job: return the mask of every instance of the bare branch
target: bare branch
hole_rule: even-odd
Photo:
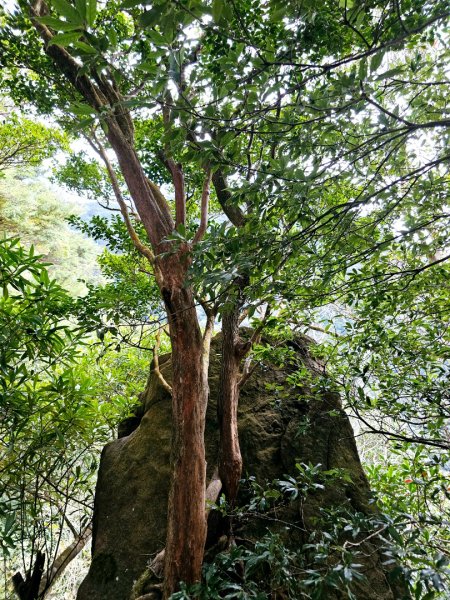
[[[257,363],[251,368],[251,358],[249,354],[253,346],[260,342],[262,331],[271,313],[271,308],[269,304],[267,304],[264,315],[258,327],[254,331],[251,337],[244,345],[241,351],[242,356],[246,356],[243,371],[238,382],[238,388],[241,388],[253,373],[257,365]]]
[[[76,534],[72,543],[56,558],[51,566],[47,570],[46,574],[41,581],[39,588],[39,595],[41,596],[49,591],[50,588],[61,575],[69,564],[83,549],[89,540],[92,534],[92,523],[89,523],[81,532]]]
[[[185,191],[184,176],[181,163],[176,163],[172,158],[166,160],[167,165],[170,170],[175,190],[175,227],[181,224],[186,225],[186,198]]]
[[[224,212],[233,225],[240,227],[244,225],[247,217],[245,215],[239,206],[233,203],[231,194],[228,188],[227,182],[223,173],[219,168],[212,176],[212,180],[218,200]]]

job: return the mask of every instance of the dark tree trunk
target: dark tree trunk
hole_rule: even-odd
[[[25,579],[22,576],[20,572],[15,573],[12,578],[14,589],[17,595],[20,600],[36,600],[39,596],[40,583],[42,578],[45,560],[45,555],[40,551],[38,551],[36,557],[35,563],[32,570],[27,573]]]
[[[237,410],[238,411],[240,373],[239,369],[242,357],[240,350],[240,343],[238,323],[239,311],[235,307],[222,315],[222,330],[223,340],[221,374],[217,409],[220,435],[219,464],[219,476],[222,482],[224,494],[230,505],[234,507],[242,471],[242,458],[239,443]]]

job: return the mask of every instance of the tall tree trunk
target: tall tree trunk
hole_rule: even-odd
[[[80,62],[64,47],[52,43],[54,32],[41,21],[40,17],[48,14],[49,10],[45,0],[34,0],[30,7],[33,24],[44,41],[46,53],[50,56],[60,71],[90,106],[98,113],[108,115],[104,118],[105,134],[116,155],[122,174],[152,247],[146,253],[155,268],[155,277],[164,301],[169,321],[173,366],[173,477],[168,509],[168,530],[166,544],[165,583],[164,595],[168,598],[181,580],[190,583],[200,579],[206,533],[205,506],[206,468],[204,442],[204,422],[208,395],[207,360],[191,289],[185,287],[187,270],[189,265],[189,247],[179,248],[176,252],[165,240],[185,214],[185,198],[175,177],[182,174],[173,172],[177,199],[176,224],[172,218],[170,206],[156,185],[147,178],[134,146],[134,130],[132,118],[110,73],[106,76],[93,68],[81,68]],[[140,242],[137,249],[142,251]]]
[[[186,256],[171,256],[161,264],[163,279],[161,290],[168,315],[172,348],[173,379],[172,394],[173,425],[172,430],[172,453],[173,473],[168,508],[168,523],[165,558],[164,598],[169,598],[181,581],[191,584],[200,579],[206,535],[205,505],[206,473],[204,438],[204,429],[208,392],[207,370],[203,369],[204,353],[203,341],[192,291],[184,287],[186,271]]]

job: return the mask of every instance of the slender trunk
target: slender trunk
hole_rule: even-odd
[[[173,228],[174,224],[167,210],[167,204],[160,198],[160,193],[146,178],[134,151],[112,123],[107,136],[115,150],[123,174],[154,249],[164,254],[156,260],[155,274],[167,312],[171,339],[173,372],[172,393],[173,428],[172,449],[173,472],[169,498],[164,577],[164,598],[169,598],[181,581],[190,584],[200,580],[206,536],[205,504],[206,470],[204,439],[205,414],[208,396],[207,369],[202,368],[205,363],[203,342],[192,290],[186,286],[186,278],[190,260],[188,247],[180,247],[176,253],[163,239]]]
[[[242,460],[239,443],[237,414],[239,395],[239,381],[240,377],[239,368],[242,357],[239,335],[239,310],[235,307],[223,315],[222,324],[223,343],[222,354],[221,376],[218,403],[218,417],[220,432],[219,467],[219,476],[222,482],[225,495],[230,505],[234,505],[242,472]]]
[[[208,383],[203,366],[203,342],[192,292],[183,286],[186,272],[183,262],[183,256],[171,256],[160,266],[163,275],[162,294],[168,315],[172,348],[173,383],[172,388],[173,429],[172,450],[173,472],[168,508],[168,523],[165,560],[164,598],[169,598],[181,581],[191,584],[200,579],[206,535],[205,505],[206,469],[204,438],[205,415],[208,396]]]
[[[206,533],[205,508],[206,470],[204,444],[204,427],[208,390],[203,343],[191,289],[185,287],[189,256],[186,247],[172,253],[173,248],[165,240],[175,227],[169,204],[155,184],[148,180],[134,146],[134,131],[132,118],[111,75],[106,76],[93,68],[82,71],[79,61],[73,57],[68,49],[52,43],[54,32],[40,21],[40,17],[49,14],[45,0],[34,0],[30,6],[32,22],[45,44],[45,50],[59,70],[96,112],[107,111],[104,123],[106,136],[115,153],[123,176],[152,246],[151,254],[156,256],[154,263],[156,280],[163,297],[169,321],[173,364],[173,477],[168,509],[168,527],[166,547],[165,582],[165,598],[169,597],[181,580],[191,583],[200,579]],[[174,181],[177,192],[177,219],[184,221],[182,188]]]

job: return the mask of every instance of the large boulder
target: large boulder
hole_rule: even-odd
[[[95,498],[92,562],[89,572],[79,590],[77,600],[130,600],[133,586],[143,573],[154,555],[164,547],[166,528],[166,514],[170,477],[171,406],[170,397],[155,375],[151,373],[135,416],[122,424],[119,431],[120,438],[106,445],[102,454]],[[287,383],[287,378],[293,367],[281,367],[266,363],[258,366],[241,391],[239,414],[239,430],[245,477],[251,476],[261,483],[295,473],[295,463],[321,464],[324,469],[345,469],[351,474],[351,481],[340,480],[323,491],[309,495],[306,501],[285,506],[281,521],[302,524],[295,531],[311,531],[317,524],[319,509],[324,507],[343,506],[369,516],[375,511],[368,483],[361,466],[351,426],[336,394],[311,392],[310,385],[300,386]],[[381,553],[377,545],[365,541],[365,580],[355,585],[354,592],[361,600],[387,600],[401,597],[393,592],[381,564]],[[218,434],[216,404],[220,366],[220,335],[212,343],[210,374],[210,399],[206,419],[206,448],[209,477],[214,470],[218,448]],[[310,353],[311,339],[299,338],[288,343],[298,360],[313,377],[323,372],[323,367]],[[255,519],[244,524],[246,538],[261,536],[268,527],[268,521]],[[160,367],[165,379],[171,380],[170,355],[160,357]],[[300,545],[306,541],[305,534],[289,532],[289,543]],[[217,541],[210,531],[209,544]]]

